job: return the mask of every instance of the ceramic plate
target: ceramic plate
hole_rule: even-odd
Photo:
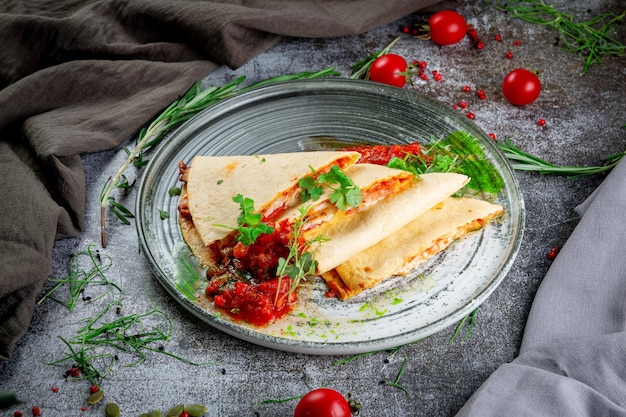
[[[472,122],[446,106],[408,90],[369,82],[344,79],[320,79],[287,82],[259,88],[220,102],[191,119],[170,135],[152,159],[140,183],[137,205],[137,227],[143,251],[157,278],[170,294],[187,309],[210,325],[238,338],[273,349],[312,354],[353,354],[394,347],[416,341],[457,323],[484,301],[504,279],[518,251],[523,234],[524,208],[518,184],[510,166],[489,137]],[[203,273],[183,241],[177,223],[177,197],[169,194],[171,188],[180,186],[178,179],[178,161],[191,161],[194,155],[238,155],[302,151],[302,144],[314,137],[327,136],[350,142],[379,144],[427,142],[433,137],[438,138],[458,130],[468,132],[480,141],[486,155],[502,176],[505,186],[495,200],[506,209],[504,217],[454,244],[406,277],[393,278],[347,302],[325,297],[326,287],[321,278],[300,291],[300,302],[291,315],[267,327],[260,328],[233,321],[203,300],[202,292],[206,283]],[[169,212],[169,218],[162,220],[159,210]],[[250,179],[261,182],[269,179]]]

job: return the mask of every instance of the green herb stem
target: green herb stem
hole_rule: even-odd
[[[536,156],[527,153],[521,150],[512,143],[510,139],[506,138],[504,142],[499,142],[498,146],[507,158],[513,162],[511,165],[513,169],[523,171],[531,171],[543,174],[551,174],[575,177],[579,177],[598,174],[607,172],[614,168],[626,154],[626,151],[613,154],[604,159],[605,164],[600,166],[591,166],[587,167],[579,166],[556,165],[546,161]]]
[[[362,60],[353,65],[351,68],[353,72],[350,76],[351,79],[369,79],[369,70],[373,62],[378,58],[383,55],[388,54],[393,46],[399,41],[400,37],[396,37],[385,47],[381,50],[373,53],[368,56]]]

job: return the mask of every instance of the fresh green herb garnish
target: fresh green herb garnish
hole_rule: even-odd
[[[301,200],[304,202],[319,199],[323,193],[323,187],[325,186],[333,190],[329,199],[339,210],[345,210],[349,207],[355,207],[360,204],[362,197],[361,190],[343,170],[337,166],[332,166],[328,173],[315,174],[303,177],[299,181],[299,186],[304,189],[301,194]]]
[[[165,350],[163,345],[171,336],[172,324],[170,318],[163,312],[156,310],[143,314],[134,314],[122,316],[123,306],[121,302],[123,291],[105,275],[105,271],[113,264],[111,258],[92,248],[96,246],[92,244],[85,249],[74,254],[70,259],[68,276],[61,279],[49,278],[56,285],[46,293],[38,303],[51,299],[65,306],[69,311],[73,311],[79,298],[93,306],[97,306],[99,302],[105,301],[105,306],[84,320],[86,324],[69,339],[59,337],[68,350],[63,357],[50,363],[50,365],[69,363],[79,371],[74,379],[86,379],[96,385],[111,372],[117,360],[117,353],[131,353],[140,357],[128,366],[136,365],[146,360],[145,351],[151,351],[163,354],[191,364],[189,360],[177,356]],[[69,299],[65,302],[53,294],[66,286],[69,290]],[[107,291],[93,292],[92,286],[104,286]],[[111,295],[112,290],[116,290],[114,301],[107,301],[104,296]]]
[[[602,56],[611,55],[623,55],[626,50],[626,46],[610,36],[616,29],[621,21],[626,15],[626,10],[619,15],[612,12],[603,13],[584,21],[576,21],[572,14],[558,10],[555,6],[546,3],[542,0],[501,0],[497,1],[485,1],[489,3],[493,3],[496,8],[506,11],[510,17],[517,18],[530,23],[542,25],[556,29],[560,33],[565,44],[563,49],[569,52],[573,52],[582,57],[585,64],[581,74],[585,74],[592,64],[601,62]]]
[[[407,360],[406,354],[403,359],[403,361],[399,371],[394,381],[386,381],[386,382],[389,386],[397,388],[403,391],[406,395],[410,397],[411,395],[409,391],[404,387],[400,384],[400,380],[404,372],[406,366]]]
[[[159,215],[161,220],[165,220],[169,218],[169,212],[164,210],[158,209]]]
[[[513,144],[511,140],[507,138],[503,143],[498,143],[498,146],[509,160],[513,161],[512,168],[516,170],[537,172],[541,174],[552,174],[565,176],[578,177],[597,174],[609,171],[617,165],[626,154],[626,151],[613,154],[604,159],[604,165],[587,167],[577,166],[563,166],[555,165],[540,158],[527,153],[521,150]]]
[[[454,333],[450,340],[450,343],[453,343],[456,339],[462,327],[464,326],[468,319],[470,320],[469,327],[466,334],[466,339],[468,339],[471,335],[475,325],[475,319],[478,311],[478,307],[471,312],[463,318],[456,328]]]
[[[63,278],[49,278],[48,280],[55,284],[36,304],[40,304],[48,298],[64,306],[71,312],[81,298],[86,301],[94,302],[112,289],[122,292],[121,288],[106,277],[105,272],[112,264],[111,258],[94,249],[96,245],[90,244],[87,248],[74,254],[70,259],[68,266],[68,275]],[[104,286],[108,291],[98,295],[89,296],[85,294],[85,290],[88,285],[93,285]],[[58,297],[53,296],[56,292],[67,285],[69,289],[68,299],[65,301]]]
[[[171,187],[168,191],[168,195],[171,196],[178,196],[180,195],[182,191],[180,187]]]
[[[306,251],[307,247],[314,243],[322,243],[327,240],[321,236],[317,236],[313,241],[302,242],[300,238],[306,215],[310,207],[306,206],[299,208],[300,216],[295,220],[292,232],[289,241],[289,253],[287,258],[279,258],[276,276],[279,277],[287,276],[292,280],[290,292],[294,291],[306,277],[315,275],[318,263],[314,258],[311,252]]]
[[[225,227],[239,232],[235,239],[245,245],[252,245],[261,234],[271,234],[275,229],[262,221],[262,215],[259,213],[255,213],[254,205],[254,201],[239,194],[237,194],[232,200],[240,205],[240,213],[237,219],[238,227],[234,227],[220,224],[214,226]]]
[[[431,140],[429,144],[422,147],[424,156],[408,154],[405,158],[392,158],[387,166],[406,170],[417,175],[434,172],[454,172],[466,175],[472,179],[466,188],[478,191],[496,194],[504,187],[504,183],[500,175],[493,165],[487,160],[483,149],[476,138],[464,131],[456,131],[448,135],[445,139]]]

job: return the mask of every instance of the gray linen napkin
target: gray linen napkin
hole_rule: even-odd
[[[582,218],[551,266],[538,290],[529,315],[519,355],[515,360],[498,368],[477,391],[459,412],[456,417],[523,416],[590,416],[626,416],[626,161],[622,161],[587,200],[576,209]]]
[[[353,0],[248,1],[172,0],[58,0],[52,1],[0,0],[0,191],[0,345],[0,360],[8,358],[30,323],[36,299],[51,269],[51,255],[54,239],[80,234],[84,227],[85,181],[80,154],[117,147],[186,90],[220,65],[236,68],[269,48],[282,36],[319,37],[355,35],[388,23],[433,4],[444,4],[437,0]]]

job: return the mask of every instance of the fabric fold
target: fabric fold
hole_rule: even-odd
[[[509,364],[502,365],[483,384],[460,411],[456,417],[483,417],[508,415],[525,416],[626,416],[626,305],[626,258],[623,251],[626,245],[626,161],[622,161],[608,176],[593,194],[578,208],[582,218],[554,261],[541,284],[534,299],[526,326],[519,356]]]

